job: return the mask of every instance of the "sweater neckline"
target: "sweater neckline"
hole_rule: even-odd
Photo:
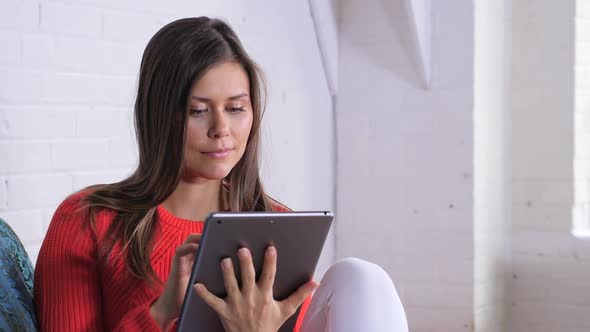
[[[204,223],[204,221],[200,220],[195,220],[187,219],[175,216],[162,205],[158,205],[157,210],[158,216],[161,221],[174,226],[188,225],[192,225],[196,223]]]

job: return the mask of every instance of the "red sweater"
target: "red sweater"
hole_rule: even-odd
[[[105,233],[115,214],[112,210],[105,210],[97,215],[97,232],[93,233],[87,226],[88,222],[79,210],[82,194],[78,193],[71,196],[60,205],[54,215],[40,250],[35,269],[34,296],[38,322],[41,331],[135,331],[148,332],[161,330],[150,315],[150,306],[158,298],[162,291],[162,287],[151,288],[145,281],[137,279],[129,272],[121,255],[114,255],[103,265],[97,258],[97,253],[103,242]],[[157,213],[154,245],[150,260],[158,277],[165,283],[170,272],[172,259],[176,248],[182,244],[189,234],[202,232],[205,223],[175,217],[161,206],[157,206]],[[295,331],[298,331],[305,311],[309,303],[309,298],[302,308]],[[275,210],[284,211],[284,207],[276,206]]]

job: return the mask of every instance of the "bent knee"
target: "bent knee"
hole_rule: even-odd
[[[348,257],[336,262],[326,273],[332,273],[346,278],[348,282],[361,283],[369,283],[380,282],[393,283],[385,270],[378,265],[365,260],[353,257]]]

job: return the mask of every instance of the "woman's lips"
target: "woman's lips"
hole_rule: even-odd
[[[219,149],[221,150],[217,150],[206,152],[202,152],[202,153],[211,158],[220,159],[224,158],[230,154],[233,149]]]

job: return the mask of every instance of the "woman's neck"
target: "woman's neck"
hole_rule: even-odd
[[[220,202],[221,180],[208,180],[188,182],[182,179],[174,191],[162,204],[164,208],[174,215],[180,218],[192,220],[204,220],[210,213],[219,211],[223,209]]]

